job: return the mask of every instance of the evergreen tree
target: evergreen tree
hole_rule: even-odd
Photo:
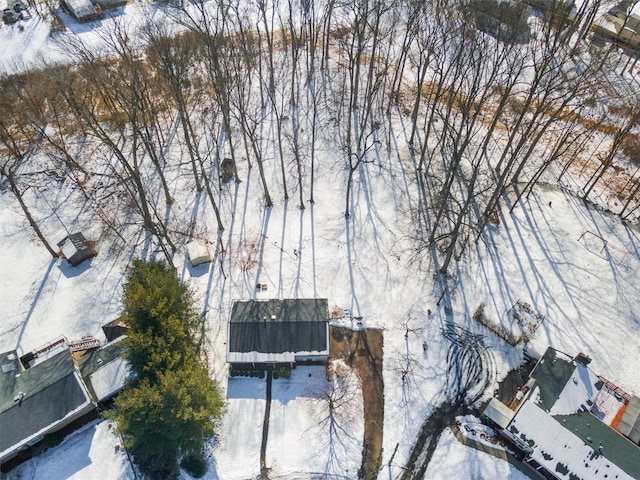
[[[127,355],[132,375],[126,387],[116,400],[114,408],[106,415],[116,422],[126,445],[143,473],[150,478],[168,479],[178,477],[178,459],[184,456],[201,457],[204,440],[212,435],[216,420],[221,415],[223,402],[217,386],[205,367],[198,359],[194,334],[198,325],[198,317],[192,305],[191,295],[187,287],[180,282],[174,270],[159,262],[146,262],[135,260],[127,272],[123,303],[124,307],[122,318],[131,327],[126,341],[128,349]]]

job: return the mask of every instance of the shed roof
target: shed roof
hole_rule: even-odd
[[[197,266],[201,264],[211,262],[212,258],[209,250],[205,242],[199,239],[195,239],[186,245],[188,257],[193,266]]]
[[[102,329],[107,339],[107,341],[111,342],[127,334],[129,328],[122,320],[120,316],[118,318],[102,326]]]
[[[60,422],[86,408],[94,408],[81,382],[69,350],[65,350],[30,368],[21,372],[19,376],[12,374],[1,382],[0,403],[0,458],[4,457],[17,448],[28,443],[32,439],[51,429]]]
[[[233,304],[229,327],[228,361],[291,361],[295,355],[328,353],[328,299],[292,299],[272,300],[260,300],[238,301]]]
[[[86,239],[82,233],[78,232],[79,233],[70,234],[57,244],[61,249],[63,255],[72,266],[76,266],[85,260],[95,256],[95,252],[91,246],[90,242]],[[88,3],[92,6],[91,2]]]

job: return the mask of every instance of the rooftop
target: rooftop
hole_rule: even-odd
[[[602,455],[598,450],[599,443],[587,442],[571,429],[573,424],[565,420],[569,417],[561,416],[557,418],[552,417],[532,402],[528,401],[524,403],[509,428],[512,433],[529,444],[532,450],[531,457],[559,478],[578,478],[594,480],[631,480],[639,477],[622,466],[627,462],[618,465],[619,457],[610,458],[608,452],[614,450],[615,439],[609,438],[603,449]],[[598,420],[591,415],[593,429],[598,428],[593,426]],[[614,435],[618,435],[621,439],[626,441],[623,437],[612,431]],[[630,462],[635,463],[634,458],[629,458]]]
[[[569,357],[551,348],[548,348],[532,372],[530,376],[536,380],[536,383],[539,388],[540,398],[537,404],[544,410],[549,412],[564,389],[575,370],[575,366]]]
[[[14,371],[2,374],[0,399],[0,457],[17,447],[25,444],[59,422],[83,409],[92,405],[84,389],[69,350],[65,350],[32,367],[17,374]],[[7,354],[0,356],[6,358]]]
[[[90,351],[78,359],[78,365],[80,372],[89,392],[97,403],[112,396],[124,387],[125,380],[128,374],[128,363],[123,357],[126,347],[122,340],[117,340],[106,345],[102,348]]]
[[[619,479],[640,479],[640,448],[601,420],[592,411],[600,412],[597,402],[600,397],[600,407],[605,408],[601,393],[605,383],[580,361],[576,361],[556,350],[549,348],[531,373],[536,382],[530,396],[522,405],[507,429],[532,448],[531,457],[560,478]]]
[[[233,306],[229,325],[228,360],[232,362],[293,362],[296,354],[328,354],[328,299],[294,299],[274,300],[261,300],[237,301]]]

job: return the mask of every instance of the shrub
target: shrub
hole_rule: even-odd
[[[274,378],[279,378],[290,379],[291,375],[291,367],[290,367],[286,365],[280,365],[274,372]]]
[[[185,470],[188,474],[195,478],[202,478],[205,474],[207,470],[207,465],[201,451],[197,453],[192,453],[185,455],[182,459],[180,463],[181,468]]]

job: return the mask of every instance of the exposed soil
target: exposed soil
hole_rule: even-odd
[[[357,373],[361,381],[364,406],[364,434],[362,462],[359,472],[359,479],[373,479],[377,478],[382,459],[382,449],[384,410],[384,388],[382,370],[383,340],[383,330],[365,328],[361,330],[354,331],[347,328],[330,326],[330,359],[344,359]]]

